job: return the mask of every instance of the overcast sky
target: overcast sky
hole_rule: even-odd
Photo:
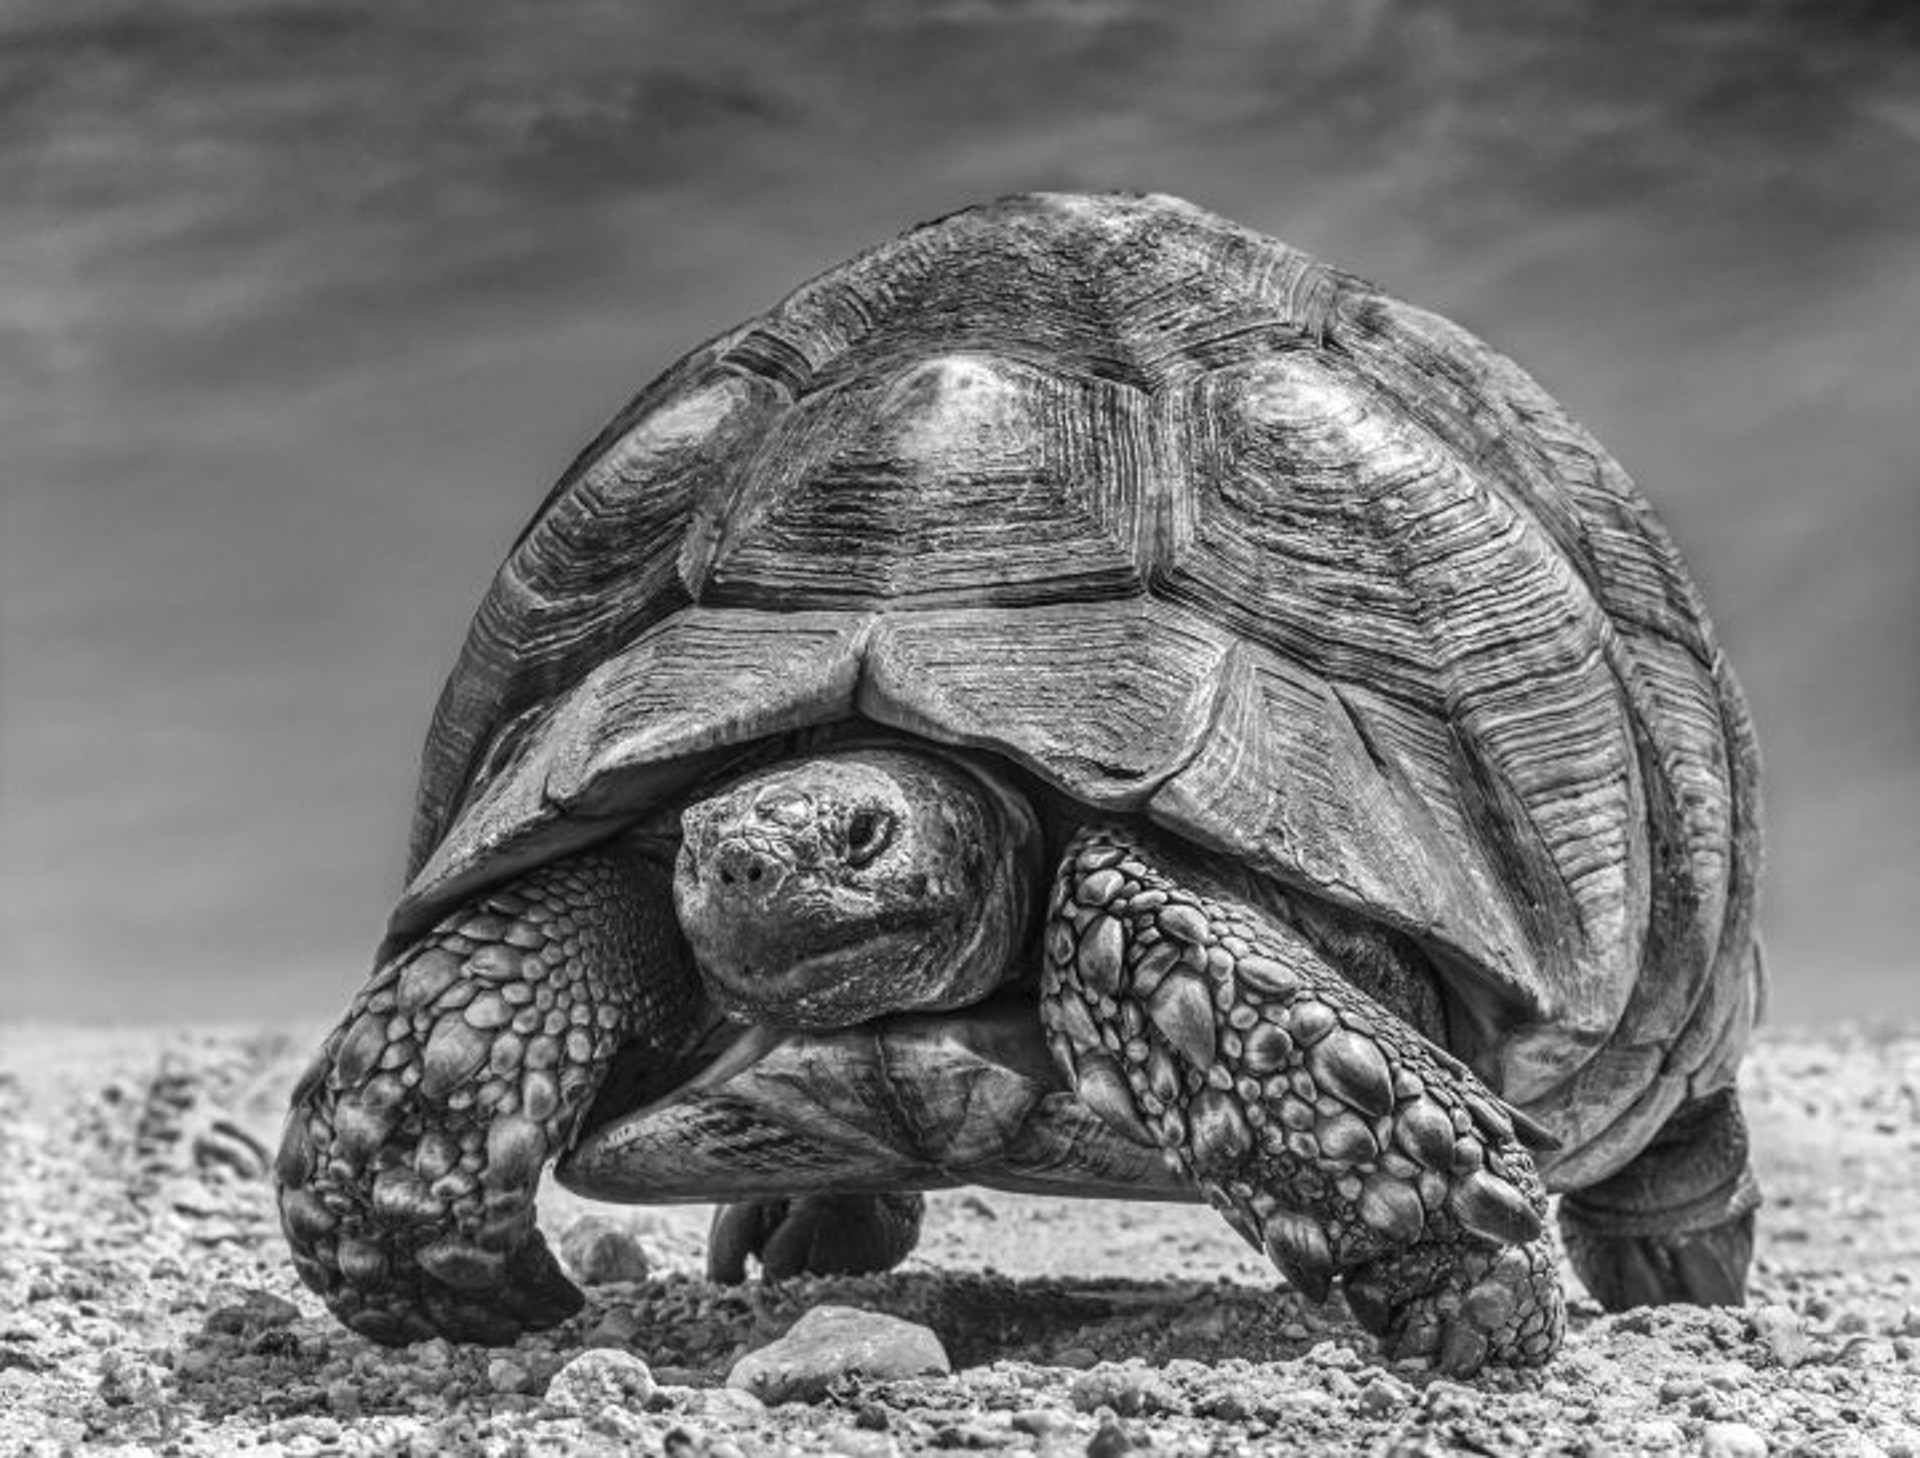
[[[1783,1019],[1920,1014],[1920,571],[1920,25],[1901,4],[1369,3],[1167,5],[1154,0],[685,4],[36,3],[8,5],[0,27],[0,956],[7,1018],[252,1020],[331,1015],[361,979],[399,879],[416,755],[435,693],[496,562],[554,475],[622,400],[680,353],[859,248],[965,203],[1024,188],[1139,188],[1179,193],[1450,314],[1515,355],[1603,439],[1659,505],[1693,565],[1754,703],[1769,772],[1772,861],[1764,906]]]

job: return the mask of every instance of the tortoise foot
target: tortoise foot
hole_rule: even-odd
[[[1566,1194],[1560,1205],[1560,1223],[1572,1265],[1594,1298],[1609,1310],[1676,1302],[1704,1305],[1742,1305],[1753,1251],[1755,1213],[1762,1199],[1750,1167],[1747,1131],[1735,1091],[1726,1088],[1680,1108],[1646,1149],[1601,1184]]]
[[[734,1285],[745,1280],[748,1256],[758,1258],[766,1277],[777,1280],[794,1276],[870,1274],[890,1270],[904,1260],[918,1242],[926,1202],[920,1194],[820,1195],[727,1204],[717,1209],[710,1234],[708,1264],[709,1279]]]
[[[1389,1358],[1425,1357],[1450,1376],[1470,1376],[1489,1363],[1516,1366],[1542,1366],[1557,1352],[1565,1326],[1564,1302],[1552,1240],[1543,1238],[1525,1245],[1498,1249],[1420,1244],[1385,1260],[1367,1263],[1346,1273],[1343,1289],[1357,1320],[1380,1339]]]
[[[1078,837],[1064,857],[1049,914],[1041,1012],[1055,1053],[1083,1101],[1116,1128],[1163,1149],[1239,1231],[1311,1299],[1323,1301],[1341,1272],[1357,1273],[1370,1323],[1413,1351],[1428,1342],[1452,1371],[1471,1371],[1487,1360],[1527,1364],[1547,1360],[1561,1337],[1561,1299],[1544,1242],[1545,1193],[1521,1134],[1539,1136],[1464,1067],[1351,984],[1298,928],[1224,898],[1198,894],[1158,868],[1159,847],[1101,828]]]
[[[300,1275],[346,1325],[385,1345],[443,1337],[498,1345],[563,1320],[583,1305],[535,1227],[535,1191],[547,1159],[565,1148],[628,1029],[669,1040],[685,1030],[677,977],[661,976],[640,990],[632,971],[664,948],[659,921],[671,926],[664,872],[630,857],[597,852],[544,868],[454,914],[373,976],[297,1087],[276,1164],[281,1219]]]
[[[1684,1303],[1706,1306],[1737,1306],[1745,1303],[1747,1274],[1752,1255],[1755,1217],[1751,1211],[1706,1230],[1661,1235],[1611,1236],[1597,1234],[1563,1210],[1561,1223],[1570,1259],[1586,1288],[1602,1306],[1615,1312],[1637,1306]]]

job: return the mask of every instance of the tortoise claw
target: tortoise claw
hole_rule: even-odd
[[[1543,1366],[1557,1349],[1564,1329],[1564,1306],[1552,1241],[1543,1237],[1527,1245],[1498,1250],[1424,1244],[1349,1272],[1346,1285],[1350,1307],[1361,1324],[1378,1336],[1390,1358],[1429,1357],[1447,1376],[1470,1377],[1490,1362],[1513,1366]]]

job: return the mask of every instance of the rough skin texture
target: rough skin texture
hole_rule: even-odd
[[[1196,896],[1157,868],[1169,855],[1123,830],[1093,829],[1077,838],[1062,861],[1045,938],[1042,1013],[1055,1053],[1085,1100],[1117,1125],[1161,1146],[1244,1236],[1308,1295],[1322,1300],[1340,1273],[1357,1316],[1398,1354],[1435,1356],[1451,1373],[1470,1374],[1489,1361],[1522,1366],[1546,1363],[1559,1346],[1565,1315],[1545,1225],[1545,1190],[1501,1103],[1468,1071],[1343,980],[1300,936],[1243,907]]]
[[[566,1147],[616,1051],[631,1034],[664,1054],[684,1040],[701,994],[667,904],[667,870],[634,853],[593,851],[537,870],[445,919],[405,953],[381,967],[361,992],[296,1089],[277,1162],[281,1219],[301,1278],[350,1328],[390,1346],[434,1337],[501,1344],[566,1319],[582,1304],[534,1225],[534,1190],[548,1158]]]

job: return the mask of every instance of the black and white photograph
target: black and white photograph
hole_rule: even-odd
[[[0,1454],[66,1454],[1241,1455],[1920,1458],[1920,9],[1894,0],[918,0],[465,0],[13,0],[0,18]]]

